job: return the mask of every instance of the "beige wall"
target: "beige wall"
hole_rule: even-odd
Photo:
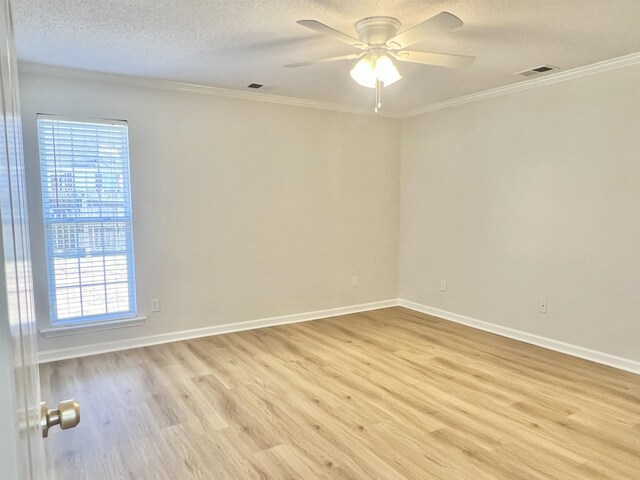
[[[21,77],[21,88],[38,322],[40,329],[49,326],[36,130],[36,113],[124,119],[129,122],[139,312],[150,317],[144,326],[111,331],[39,340],[41,351],[149,335],[396,298],[398,292],[399,124],[397,120],[193,94],[54,78],[26,74]],[[151,297],[162,300],[160,313],[149,314]],[[359,276],[360,287],[351,287],[352,276]]]
[[[38,320],[40,328],[48,327],[35,119],[36,112],[128,119],[130,128],[139,310],[150,318],[143,327],[40,340],[41,351],[397,298],[630,359],[640,360],[640,134],[640,66],[632,66],[409,118],[403,121],[185,93],[27,75],[21,77]],[[149,314],[149,299],[161,298],[162,312]],[[538,301],[548,300],[548,314],[538,313]],[[360,288],[350,287],[353,275],[360,276]],[[447,279],[447,292],[439,292],[440,280]]]
[[[548,86],[499,97],[406,119],[402,124],[400,297],[406,300],[634,360],[640,360],[640,88],[640,66],[636,65]],[[538,300],[548,299],[548,314],[538,313]],[[439,292],[441,278],[447,280],[447,293]]]

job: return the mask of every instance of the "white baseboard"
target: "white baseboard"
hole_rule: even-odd
[[[492,333],[570,355],[630,372],[640,374],[640,362],[597,351],[518,330],[479,320],[473,318],[442,310],[401,299],[399,305],[409,309]]]
[[[495,324],[401,299],[391,299],[389,300],[309,312],[233,323],[135,338],[38,352],[38,363],[43,363],[165,343],[241,331],[295,323],[397,306],[403,307],[440,318],[513,339],[634,373],[640,374],[640,362],[616,356]]]
[[[266,318],[200,328],[134,338],[116,341],[97,343],[66,348],[38,352],[38,362],[43,363],[110,352],[184,340],[280,325],[289,324],[385,308],[399,305],[399,301],[395,299],[356,305],[275,317]]]

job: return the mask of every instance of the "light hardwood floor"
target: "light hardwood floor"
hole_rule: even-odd
[[[328,479],[494,479],[517,480],[554,479],[640,479],[640,376],[624,372],[476,330],[398,307],[316,321],[211,337],[41,365],[43,396],[51,403],[71,397],[80,400],[83,418],[77,430],[52,430],[46,444],[50,469],[58,480],[87,479]]]

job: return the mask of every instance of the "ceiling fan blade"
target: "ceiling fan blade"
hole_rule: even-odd
[[[367,54],[364,52],[360,53],[353,54],[334,57],[330,57],[316,60],[307,61],[285,65],[285,67],[290,68],[300,67],[305,66],[324,63],[335,62],[340,61],[357,59],[362,57]]]
[[[442,12],[407,30],[399,34],[386,42],[389,47],[404,48],[424,40],[430,36],[448,31],[461,26],[463,23],[459,18],[452,14],[447,12]]]
[[[312,30],[326,35],[360,49],[365,49],[366,45],[359,40],[330,27],[315,20],[299,20],[297,23]]]
[[[394,54],[395,58],[400,61],[453,68],[461,68],[468,67],[473,64],[477,57],[470,56],[446,54],[411,51],[401,51]]]

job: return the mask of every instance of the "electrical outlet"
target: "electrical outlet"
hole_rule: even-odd
[[[540,300],[539,305],[539,312],[542,313],[547,313],[547,300]]]
[[[151,312],[159,312],[160,310],[160,300],[158,299],[151,299]]]
[[[440,291],[442,292],[446,292],[446,280],[440,280]]]
[[[358,287],[359,285],[359,278],[357,276],[353,276],[355,277],[352,277],[352,287]]]

